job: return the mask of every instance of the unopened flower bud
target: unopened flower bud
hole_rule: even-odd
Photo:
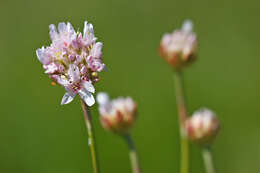
[[[161,41],[159,50],[160,54],[166,62],[175,68],[178,69],[188,64],[194,60],[195,60],[196,56],[197,44],[197,39],[195,33],[192,32],[193,25],[191,21],[190,20],[186,20],[183,24],[182,29],[178,30],[174,30],[173,33],[168,33],[164,35]]]
[[[219,130],[219,121],[218,121],[216,116],[215,113],[208,109],[199,109],[201,110],[195,112],[186,122],[186,129],[188,137],[193,141],[202,145],[208,145],[212,143],[217,134]]]
[[[124,134],[128,132],[130,130],[134,123],[136,119],[137,111],[137,106],[135,102],[129,97],[126,98],[120,97],[116,99],[112,100],[110,100],[108,95],[105,93],[99,93],[97,96],[97,102],[99,103],[99,107],[100,119],[102,126],[107,130],[112,131],[119,134]]]

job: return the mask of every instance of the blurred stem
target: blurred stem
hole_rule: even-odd
[[[185,103],[184,87],[183,82],[183,76],[181,71],[177,70],[174,73],[175,86],[176,92],[176,98],[179,116],[179,121],[181,146],[181,161],[180,172],[183,173],[188,173],[189,171],[189,143],[186,135],[185,128],[185,123],[187,116],[187,111]]]
[[[212,153],[209,147],[203,147],[202,152],[204,162],[205,168],[207,173],[215,173],[214,165],[212,155]]]
[[[93,131],[92,122],[91,114],[89,108],[81,98],[81,104],[84,115],[86,125],[88,132],[88,141],[91,153],[92,160],[93,170],[94,173],[98,173],[100,172],[98,160],[97,155],[95,144],[94,129]]]
[[[130,134],[127,134],[122,136],[125,140],[128,145],[129,149],[129,153],[131,165],[133,173],[141,173],[141,169],[140,164],[137,153],[135,145],[133,140]]]

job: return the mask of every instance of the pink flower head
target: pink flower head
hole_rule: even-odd
[[[186,128],[187,134],[188,136],[191,140],[204,145],[208,145],[212,143],[217,134],[219,130],[220,125],[215,113],[210,110],[206,108],[204,108],[194,112],[194,114],[186,120]]]
[[[97,101],[99,104],[99,110],[101,123],[103,127],[107,130],[114,131],[112,132],[123,134],[128,132],[134,124],[135,121],[137,116],[137,106],[135,102],[129,97],[124,98],[122,97],[112,100],[110,100],[108,95],[105,93],[98,93],[97,97]]]
[[[189,20],[186,20],[183,24],[182,29],[175,30],[171,33],[168,33],[164,34],[161,41],[159,50],[162,57],[171,65],[176,68],[180,68],[184,65],[188,64],[188,62],[193,61],[196,56],[195,55],[197,48],[197,41],[196,34],[192,31],[193,27],[193,23]]]
[[[66,104],[71,102],[77,94],[83,99],[88,106],[92,106],[95,102],[95,100],[92,94],[95,90],[93,84],[98,81],[98,72],[100,72],[106,67],[102,60],[102,48],[103,44],[100,42],[96,42],[97,39],[94,34],[93,25],[85,21],[83,34],[79,33],[76,33],[73,27],[69,22],[66,24],[63,22],[58,24],[58,29],[54,24],[49,25],[50,33],[49,31],[50,37],[52,42],[50,46],[37,49],[36,52],[39,61],[43,64],[43,68],[45,69],[45,73],[47,73],[52,80],[61,85],[66,89],[66,92],[62,99],[61,105]]]

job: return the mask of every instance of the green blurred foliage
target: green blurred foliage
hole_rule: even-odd
[[[167,172],[179,172],[179,146],[178,123],[174,89],[174,83],[171,69],[158,55],[157,49],[162,34],[170,31],[181,26],[183,20],[188,18],[193,20],[195,24],[195,30],[199,39],[199,60],[185,71],[185,82],[188,105],[190,114],[198,108],[206,106],[216,111],[222,124],[222,129],[213,148],[217,171],[223,173],[231,173],[260,172],[260,145],[259,130],[260,115],[259,102],[260,92],[259,67],[260,23],[258,22],[260,13],[260,3],[256,0],[247,1],[239,0],[234,1],[228,0],[211,1],[207,0],[190,1],[186,0],[133,0],[129,1],[117,0],[67,1],[41,0],[0,0],[0,53],[1,93],[0,108],[0,172],[7,173],[54,173],[91,172],[90,155],[87,142],[87,135],[83,117],[78,98],[69,105],[60,106],[60,102],[65,90],[58,86],[52,87],[35,55],[35,50],[43,45],[49,45],[48,25],[64,21],[70,21],[76,28],[83,29],[83,21],[87,20],[94,24],[95,32],[100,41],[104,42],[104,60],[110,71],[102,74],[102,80],[96,86],[96,91],[108,91],[112,97],[130,95],[136,100],[139,106],[139,118],[133,132],[140,155],[144,172],[150,173]],[[123,141],[113,134],[104,131],[100,125],[96,105],[92,108],[102,172],[125,173],[130,173],[127,148]],[[199,146],[191,145],[191,173],[202,173],[204,170]]]

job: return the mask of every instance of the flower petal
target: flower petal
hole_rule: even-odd
[[[58,35],[56,27],[54,24],[53,24],[49,25],[50,32],[49,30],[50,37],[53,42],[54,39],[55,41]]]
[[[103,105],[104,105],[108,104],[110,99],[109,98],[108,94],[104,92],[99,92],[96,97],[98,104],[102,106]]]
[[[68,74],[69,76],[71,81],[74,83],[75,82],[79,82],[80,80],[80,72],[78,66],[75,65],[75,64],[71,64],[69,65]]]
[[[185,20],[182,26],[182,30],[187,33],[188,33],[192,32],[193,28],[193,22],[190,20]]]
[[[44,65],[45,71],[46,69],[45,73],[49,74],[56,73],[54,72],[58,71],[58,66],[53,62],[47,65]]]
[[[66,32],[67,26],[64,22],[62,22],[58,24],[58,29],[59,33],[61,33]]]
[[[89,45],[95,42],[97,39],[94,34],[94,32],[93,25],[89,23],[88,24],[86,20],[84,24],[83,40],[85,41],[83,41],[85,45]]]
[[[161,43],[163,46],[166,46],[170,44],[171,42],[172,37],[171,34],[167,34],[169,33],[165,34],[164,34],[162,38]]]
[[[83,84],[84,89],[89,92],[94,93],[95,93],[95,89],[91,82],[87,81],[84,81]]]
[[[75,32],[75,31],[71,23],[69,21],[67,24],[67,30],[70,34],[74,34]]]
[[[82,36],[86,37],[87,35],[94,34],[93,25],[92,24],[87,22],[86,20],[84,23],[84,34],[83,32],[84,35]]]
[[[37,57],[40,62],[45,65],[50,63],[51,59],[51,57],[46,54],[46,49],[43,47],[38,49],[37,48],[36,53]]]
[[[89,92],[85,90],[86,91],[82,90],[78,90],[80,91],[78,92],[80,97],[81,97],[88,106],[92,106],[95,102],[95,100],[92,94]]]
[[[73,102],[73,100],[75,96],[76,95],[71,94],[67,92],[66,92],[63,97],[61,103],[61,105],[67,104],[71,102],[72,100]]]
[[[94,44],[93,48],[91,50],[90,55],[91,55],[96,58],[101,58],[102,54],[101,48],[102,50],[103,44],[100,42],[96,42],[98,43]]]
[[[63,75],[51,75],[51,78],[57,81],[57,83],[58,83],[63,86],[65,87],[70,85],[70,83],[67,78]]]

